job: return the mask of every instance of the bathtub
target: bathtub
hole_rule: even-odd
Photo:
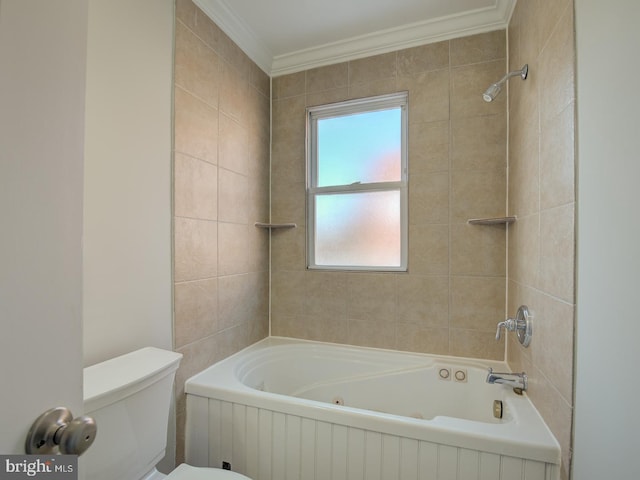
[[[560,470],[560,446],[526,395],[517,395],[510,386],[486,384],[487,368],[506,372],[506,364],[499,362],[409,353],[272,337],[259,342],[195,375],[186,382],[187,414],[185,437],[186,461],[192,465],[221,467],[224,463],[255,480],[320,480],[425,479],[558,480]],[[494,417],[494,400],[502,406],[502,418]]]

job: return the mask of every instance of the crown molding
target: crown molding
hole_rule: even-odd
[[[221,29],[264,71],[270,75],[274,55],[258,38],[251,28],[239,17],[230,9],[224,0],[193,0],[194,3]]]
[[[337,63],[455,38],[506,28],[515,7],[516,0],[497,0],[493,6],[393,28],[276,56],[260,41],[250,27],[230,9],[224,0],[193,0],[197,5],[264,71],[273,77]]]

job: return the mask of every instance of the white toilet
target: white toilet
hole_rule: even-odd
[[[249,480],[243,475],[222,469],[195,467],[183,463],[167,476],[157,470],[156,465],[165,455],[168,421],[175,374],[182,357],[179,353],[148,347],[84,369],[84,400],[85,414],[93,417],[97,424],[97,434],[94,443],[79,459],[79,465],[88,480]]]

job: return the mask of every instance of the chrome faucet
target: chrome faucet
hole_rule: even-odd
[[[528,384],[528,378],[525,372],[519,373],[505,373],[493,372],[493,369],[489,367],[486,382],[490,384],[501,384],[513,387],[514,391],[519,394],[527,390]]]

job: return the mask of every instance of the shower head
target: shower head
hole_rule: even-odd
[[[483,94],[483,98],[486,102],[490,102],[494,100],[500,92],[505,82],[510,78],[516,76],[520,76],[524,81],[528,75],[528,64],[525,64],[521,70],[513,71],[508,73],[501,79],[498,82],[491,84]]]

